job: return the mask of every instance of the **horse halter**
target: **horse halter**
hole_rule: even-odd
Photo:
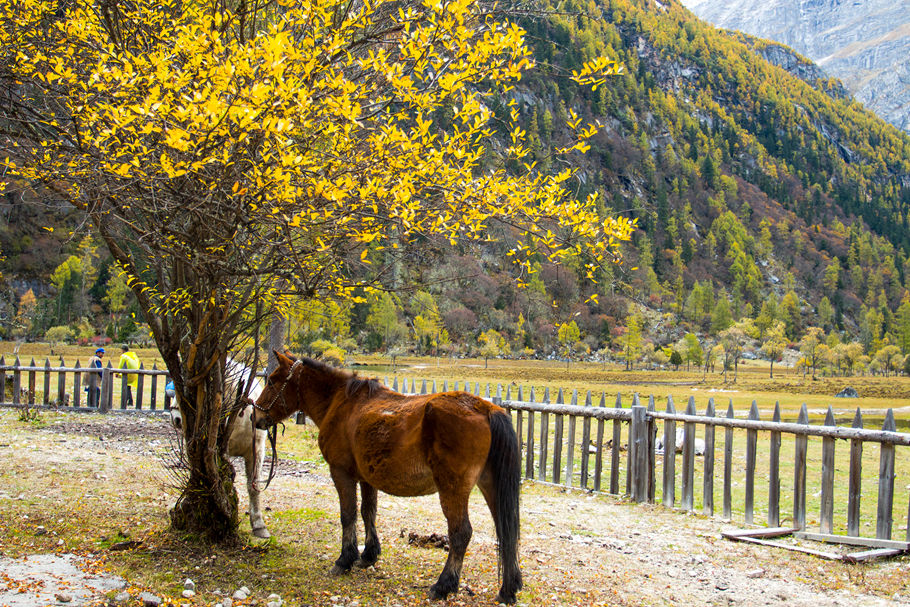
[[[272,454],[270,470],[263,490],[268,488],[275,475],[275,468],[278,460],[277,451],[277,427],[279,422],[275,421],[266,431],[266,435],[272,449]],[[277,401],[279,397],[284,401],[284,392],[297,367],[302,365],[302,361],[298,359],[294,361],[284,382],[281,388],[278,392],[265,407],[260,406],[254,402],[250,402],[254,408],[263,412],[267,413]],[[254,427],[254,446],[255,444],[255,425]],[[282,423],[282,435],[285,426]]]
[[[302,361],[299,359],[294,361],[284,382],[281,388],[266,406],[261,406],[253,402],[253,407],[256,409],[267,413],[272,408],[280,397],[284,403],[284,393],[288,384],[295,372],[297,367],[302,366]]]

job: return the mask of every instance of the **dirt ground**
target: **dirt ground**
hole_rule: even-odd
[[[623,499],[525,483],[522,496],[521,564],[527,585],[518,598],[521,605],[739,605],[849,606],[910,605],[910,557],[852,565],[774,548],[732,542],[721,537],[721,532],[735,527],[723,521],[650,505],[635,505]],[[37,470],[63,466],[64,460],[84,462],[98,482],[114,482],[123,469],[161,466],[160,448],[172,438],[165,418],[111,415],[107,418],[66,415],[43,427],[8,429],[15,413],[0,410],[0,461],[16,461],[19,470]],[[405,547],[407,532],[445,531],[445,525],[435,497],[401,498],[381,494],[377,521],[385,552],[376,568],[352,573],[365,583],[383,579],[383,559],[409,559],[415,581],[396,593],[354,594],[346,583],[321,600],[303,604],[362,606],[427,604],[423,597],[445,555],[439,549]],[[324,467],[314,463],[281,460],[276,479],[263,497],[267,523],[277,522],[282,513],[307,508],[327,510],[337,520],[335,496]],[[474,534],[464,568],[461,591],[444,605],[489,605],[495,589],[495,542],[489,514],[478,495],[470,502]],[[9,560],[0,577],[0,606],[29,604],[12,602],[14,597],[51,586],[50,574],[41,579],[40,568],[12,568]],[[28,488],[11,491],[0,485],[0,520],[14,512],[22,517],[14,502],[55,498],[45,488],[42,495],[30,495]],[[75,575],[66,583],[76,605],[84,593],[103,603],[113,600],[110,587],[97,588]],[[25,538],[5,531],[0,521],[0,557],[20,559],[30,551]],[[335,555],[338,530],[311,549],[326,572]],[[91,554],[73,560],[95,574],[99,565]],[[274,542],[299,542],[288,531],[273,530]],[[150,526],[165,525],[166,499],[150,490],[161,504],[162,516]],[[51,597],[35,593],[33,605],[61,604]],[[218,598],[201,594],[188,604],[215,604]],[[109,559],[109,577],[116,582],[121,574],[114,559]],[[285,605],[299,604],[288,596]]]

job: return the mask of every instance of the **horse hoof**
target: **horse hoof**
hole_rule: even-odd
[[[266,528],[257,528],[252,531],[253,535],[258,538],[267,539],[271,537],[270,534]]]
[[[338,577],[348,573],[349,569],[342,568],[337,565],[333,565],[333,566],[330,570],[329,575],[332,577]]]
[[[375,561],[370,562],[362,559],[358,559],[354,564],[354,566],[360,569],[367,569],[375,564]]]
[[[447,592],[438,590],[435,584],[429,588],[429,598],[432,600],[445,600],[450,592]]]
[[[500,592],[495,599],[496,604],[504,604],[511,605],[516,603],[516,597],[513,593],[511,596],[503,596]]]

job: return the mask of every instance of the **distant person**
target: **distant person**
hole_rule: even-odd
[[[128,345],[125,344],[121,346],[122,351],[118,364],[118,369],[138,370],[140,367],[140,362],[138,357],[135,352],[131,351]],[[138,387],[138,373],[127,373],[126,402],[127,407],[133,407],[133,398],[132,393],[133,389]]]
[[[87,392],[87,407],[98,407],[100,399],[101,387],[101,372],[103,365],[102,360],[105,353],[104,348],[98,347],[95,353],[88,362],[89,371],[84,372],[85,391]]]

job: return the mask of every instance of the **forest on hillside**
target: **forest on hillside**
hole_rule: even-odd
[[[619,214],[637,219],[637,229],[621,263],[603,267],[594,282],[587,279],[582,259],[568,258],[559,266],[539,257],[530,276],[509,262],[508,225],[490,225],[488,242],[403,242],[391,274],[374,278],[384,289],[345,301],[301,301],[288,318],[287,342],[296,350],[342,360],[346,351],[610,359],[637,367],[687,364],[733,366],[745,354],[778,361],[789,348],[805,368],[829,373],[896,372],[910,365],[910,139],[843,95],[835,81],[806,82],[759,57],[755,41],[701,23],[675,0],[569,0],[542,4],[539,15],[520,18],[537,64],[514,90],[502,91],[490,101],[496,118],[506,125],[511,101],[518,103],[534,163],[512,163],[512,171],[557,172],[554,150],[566,142],[570,113],[603,126],[587,152],[573,156],[577,197],[597,192],[603,217]],[[8,194],[1,205],[0,245],[5,293],[0,311],[3,338],[60,340],[144,340],[149,336],[125,280],[78,213],[49,197]],[[600,54],[615,59],[624,69],[604,86],[583,88],[570,81],[571,72]],[[451,125],[450,108],[440,110],[434,128],[443,135]],[[388,263],[389,250],[369,253]],[[505,148],[503,141],[492,140],[490,150]]]

